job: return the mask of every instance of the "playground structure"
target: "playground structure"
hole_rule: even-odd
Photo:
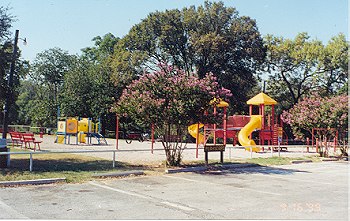
[[[220,161],[223,162],[223,153],[227,144],[228,139],[232,139],[232,143],[235,147],[238,143],[242,146],[244,146],[247,151],[257,152],[264,151],[264,147],[261,148],[257,145],[268,145],[271,151],[282,147],[280,145],[288,145],[288,139],[285,135],[282,128],[282,121],[278,125],[278,120],[275,115],[275,106],[277,102],[266,94],[261,92],[246,102],[249,106],[249,115],[239,115],[227,116],[227,108],[229,104],[221,99],[217,100],[215,99],[211,101],[212,109],[206,111],[202,114],[209,116],[213,116],[216,120],[216,123],[210,123],[204,124],[199,122],[188,126],[188,131],[190,135],[196,139],[196,158],[198,158],[199,145],[203,147],[205,154],[205,160],[208,164],[208,152],[220,152]],[[118,149],[119,129],[119,119],[116,115],[116,149]],[[152,125],[151,140],[151,151],[153,154],[154,134],[154,125]]]
[[[66,118],[61,118],[57,123],[57,127],[56,140],[55,142],[59,143],[70,144],[70,140],[71,136],[75,137],[75,144],[83,143],[92,144],[92,139],[93,137],[97,140],[98,144],[107,144],[107,142],[103,135],[100,134],[101,128],[101,122],[93,123],[91,118],[78,118],[68,117]]]
[[[275,146],[279,144],[287,144],[287,142],[283,143],[283,131],[282,126],[279,126],[275,117],[274,106],[277,102],[264,93],[260,93],[246,102],[249,106],[249,116],[241,115],[226,116],[226,110],[229,105],[227,102],[222,101],[212,109],[215,116],[217,113],[217,108],[223,108],[223,114],[222,123],[218,125],[214,124],[209,124],[205,125],[201,123],[193,124],[188,127],[188,131],[192,137],[196,138],[196,149],[197,151],[196,156],[198,156],[198,146],[203,144],[205,153],[212,151],[220,151],[222,153],[225,149],[227,138],[232,138],[234,147],[238,142],[248,150],[252,149],[252,151],[257,152],[261,151],[260,147],[257,147],[256,143],[252,138],[252,133],[257,133],[258,137],[257,143],[260,145],[268,145]],[[266,106],[271,106],[271,113],[267,115]],[[258,114],[253,115],[255,106],[258,106]],[[217,139],[219,138],[223,139],[221,144],[217,144]],[[207,143],[210,137],[213,141],[212,144]],[[207,154],[206,156],[206,162],[207,160]]]

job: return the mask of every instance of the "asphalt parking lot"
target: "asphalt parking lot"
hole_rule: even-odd
[[[345,162],[323,162],[321,163],[312,163],[296,164],[274,167],[252,167],[196,173],[180,173],[149,176],[131,177],[120,179],[102,179],[80,184],[62,184],[0,188],[0,219],[143,219],[283,219],[348,220],[349,216],[348,174],[349,170],[349,164]]]

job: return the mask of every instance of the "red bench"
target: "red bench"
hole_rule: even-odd
[[[22,133],[18,132],[10,132],[10,134],[12,142],[12,147],[14,147],[15,142],[18,146],[20,143],[22,148],[23,140]]]
[[[23,140],[23,142],[25,146],[26,149],[27,147],[27,142],[29,146],[30,149],[30,143],[33,143],[34,145],[34,152],[36,149],[37,144],[38,146],[39,151],[40,149],[40,144],[42,141],[35,140],[34,135],[35,134],[29,133],[24,133],[22,134]]]

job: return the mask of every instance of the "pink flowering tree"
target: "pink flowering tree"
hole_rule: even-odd
[[[307,98],[306,98],[299,102],[295,105],[289,110],[283,112],[282,117],[283,121],[291,126],[294,134],[297,137],[305,137],[309,136],[312,132],[312,128],[335,128],[339,130],[343,130],[347,129],[348,125],[348,95],[343,95],[328,97],[323,98],[318,95],[313,95]]]
[[[172,166],[180,164],[182,159],[182,152],[186,145],[182,141],[181,137],[187,132],[187,126],[193,123],[201,122],[205,123],[212,119],[204,115],[204,111],[208,109],[213,98],[224,98],[231,95],[230,91],[219,86],[213,74],[209,73],[202,80],[194,76],[188,76],[184,71],[168,66],[162,65],[159,71],[143,75],[138,80],[134,80],[123,92],[119,100],[113,109],[120,115],[126,114],[136,122],[141,122],[146,125],[154,124],[156,129],[162,136],[162,142],[166,155],[167,164]],[[174,140],[174,136],[180,138]]]

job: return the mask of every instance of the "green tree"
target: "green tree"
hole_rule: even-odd
[[[157,70],[159,63],[171,64],[184,70],[189,76],[194,70],[201,79],[208,72],[214,72],[220,85],[233,91],[236,95],[231,98],[232,105],[238,112],[244,109],[248,91],[256,84],[255,75],[258,69],[264,60],[265,54],[265,49],[255,21],[245,16],[240,17],[235,8],[227,7],[221,2],[210,3],[206,1],[203,6],[185,8],[181,10],[167,10],[163,12],[158,11],[151,13],[137,25],[133,26],[127,35],[118,42],[111,64],[114,72],[114,79],[117,85],[122,80],[121,88],[126,85],[132,80],[146,73]]]
[[[114,130],[115,128],[114,120],[114,113],[111,113],[109,110],[113,102],[113,98],[118,98],[121,94],[122,88],[117,89],[119,85],[118,84],[114,85],[113,82],[117,82],[110,79],[113,77],[111,76],[112,70],[110,63],[110,56],[114,53],[116,44],[121,40],[110,33],[106,33],[103,37],[98,36],[92,39],[95,46],[82,49],[83,52],[82,57],[85,61],[87,59],[90,63],[90,72],[94,72],[95,74],[90,81],[93,86],[94,90],[94,94],[91,102],[91,107],[93,111],[93,115],[95,118],[99,117],[102,122],[102,133],[104,134],[105,129]]]
[[[120,40],[110,33],[108,33],[102,37],[98,36],[92,39],[95,46],[82,49],[82,55],[74,64],[69,71],[66,72],[64,78],[64,83],[59,98],[63,116],[71,116],[92,117],[95,119],[101,119],[103,128],[102,129],[103,131],[111,116],[110,109],[114,102],[115,88],[111,80],[111,70],[109,64],[109,57],[114,51],[114,46]],[[113,125],[114,130],[115,125]]]
[[[288,109],[298,102],[298,101],[303,95],[308,93],[315,89],[316,78],[314,74],[318,63],[317,64],[318,59],[322,52],[322,43],[317,40],[309,40],[307,33],[300,33],[293,40],[276,37],[269,35],[265,39],[268,50],[267,55],[267,64],[270,75],[269,84],[269,93],[273,95]]]
[[[348,64],[349,60],[348,56],[349,50],[349,45],[344,34],[340,34],[333,37],[324,48],[319,60],[319,65],[317,69],[318,83],[320,90],[324,96],[328,96],[337,94],[343,88],[347,91],[346,89],[348,84]]]
[[[104,37],[98,36],[95,37],[91,40],[94,41],[95,46],[93,47],[87,47],[81,50],[83,52],[82,56],[92,62],[101,63],[103,63],[107,61],[110,56],[114,53],[114,48],[117,43],[120,39],[112,34],[108,33],[103,36]]]
[[[64,80],[64,75],[70,70],[72,66],[76,61],[77,57],[73,55],[69,55],[68,52],[64,51],[59,48],[52,48],[38,54],[32,65],[32,67],[30,75],[30,79],[38,86],[37,88],[36,101],[33,107],[33,113],[32,117],[33,121],[41,126],[46,126],[51,127],[56,126],[57,116],[58,112],[59,104],[58,96],[61,91]],[[36,113],[35,109],[42,110],[37,112]],[[33,116],[37,114],[40,116]]]
[[[311,40],[307,33],[300,33],[293,39],[286,39],[282,37],[275,37],[271,35],[267,35],[265,39],[265,43],[268,49],[266,61],[267,70],[270,75],[268,83],[269,94],[273,95],[281,104],[283,109],[289,109],[301,99],[316,91],[321,92],[322,96],[327,96],[337,94],[339,90],[347,85],[348,77],[347,62],[348,64],[348,45],[345,39],[345,36],[341,34],[335,37],[325,46],[318,40]]]
[[[17,122],[19,109],[15,102],[18,97],[18,92],[20,84],[20,79],[24,78],[28,72],[29,68],[29,63],[20,59],[20,51],[17,45],[15,45],[17,52],[16,57],[13,57],[13,41],[12,34],[10,30],[15,19],[9,12],[9,8],[0,6],[0,109],[2,113],[5,102],[5,98],[8,97],[9,99],[8,114],[8,124],[15,123]],[[12,83],[11,88],[8,88],[8,77],[10,70],[10,65],[14,59],[15,64],[12,79]],[[1,123],[3,120],[3,113],[0,117]]]
[[[11,34],[10,29],[12,26],[13,21],[14,23],[14,18],[9,12],[9,8],[1,6],[0,7],[0,109],[2,114],[3,108],[3,107],[6,95],[7,85],[7,81],[6,74],[8,69],[9,71],[10,64],[12,57],[12,44],[10,36]],[[3,116],[1,115],[0,120]]]
[[[107,74],[104,69],[100,66],[92,63],[81,57],[75,64],[70,71],[67,72],[64,77],[64,85],[62,89],[62,93],[60,95],[60,100],[63,116],[71,116],[92,117],[96,119],[101,117],[105,119],[107,117],[114,102],[113,96],[114,94],[114,87],[110,80],[108,71]]]

